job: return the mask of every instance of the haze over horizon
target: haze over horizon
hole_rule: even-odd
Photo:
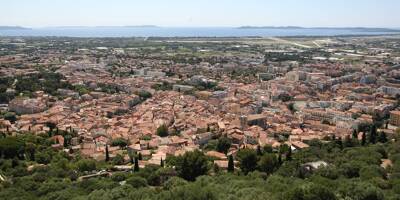
[[[139,1],[117,0],[112,1],[100,0],[87,0],[83,1],[73,0],[61,0],[57,1],[47,0],[30,1],[26,0],[14,0],[1,3],[5,9],[0,13],[0,26],[19,26],[35,28],[40,27],[71,26],[129,26],[152,25],[164,27],[228,27],[251,26],[290,26],[313,27],[373,27],[400,28],[400,13],[396,12],[400,5],[400,1],[392,0],[354,0],[350,2],[345,0],[328,1],[310,0],[305,1],[287,0],[271,0],[267,1],[253,0],[234,2],[227,0],[212,1],[208,0],[197,1],[191,0],[171,0],[167,2],[160,0]]]

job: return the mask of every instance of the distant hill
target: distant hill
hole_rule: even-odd
[[[136,26],[125,26],[123,27],[134,28],[157,28],[160,26],[152,25],[138,25]]]
[[[400,29],[382,28],[377,28],[357,27],[311,27],[313,28],[294,26],[240,26],[242,27],[238,27],[238,29],[325,29],[330,30],[347,30],[361,32],[400,32]]]
[[[136,25],[138,26],[133,25],[130,25],[126,26],[57,26],[47,27],[45,28],[56,29],[78,29],[95,28],[105,28],[109,29],[116,28],[156,28],[159,26],[151,25]]]
[[[238,29],[304,29],[303,27],[295,26],[240,26],[242,27],[238,27]]]
[[[0,30],[27,30],[30,28],[27,28],[19,26],[0,26]]]

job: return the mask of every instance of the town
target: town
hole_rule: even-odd
[[[0,37],[0,132],[6,137],[28,134],[49,135],[52,150],[100,162],[112,162],[109,170],[86,171],[79,179],[107,176],[118,171],[138,171],[152,165],[163,167],[173,162],[170,158],[184,155],[190,152],[201,152],[212,159],[213,172],[237,170],[244,172],[253,170],[243,167],[239,153],[246,149],[276,153],[279,159],[290,160],[290,155],[308,148],[316,141],[364,142],[384,142],[400,134],[400,36],[380,36],[305,37],[181,38],[124,38]],[[330,164],[323,159],[307,163],[312,169]],[[29,167],[50,164],[45,158],[36,159],[37,163]],[[384,167],[393,166],[392,160],[385,158],[381,161]],[[174,171],[164,177],[177,176]]]

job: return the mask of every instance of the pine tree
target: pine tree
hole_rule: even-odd
[[[371,128],[369,142],[373,144],[377,143],[376,142],[377,134],[377,129],[375,125],[374,124]]]
[[[109,162],[110,159],[109,154],[108,146],[106,143],[106,149],[105,150],[106,156],[105,161],[108,162]]]
[[[233,171],[234,173],[234,162],[232,154],[231,156],[230,154],[228,162],[228,166],[227,171],[232,173]]]
[[[362,146],[365,146],[366,144],[366,134],[364,131],[362,134],[362,141],[361,142]]]
[[[160,165],[163,169],[164,167],[164,162],[162,158],[161,157]]]
[[[135,157],[134,171],[134,172],[138,172],[139,170],[139,161],[137,157]]]

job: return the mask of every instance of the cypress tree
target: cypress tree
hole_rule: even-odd
[[[263,153],[259,144],[257,147],[257,155],[259,156],[263,155]]]
[[[134,171],[134,172],[138,172],[139,170],[139,161],[137,157],[135,157]]]
[[[163,169],[164,167],[164,162],[162,158],[161,157],[160,165]]]
[[[64,136],[64,140],[63,145],[65,148],[68,147],[68,143],[66,138]]]
[[[138,158],[140,160],[144,159],[142,157],[142,155],[139,151]]]
[[[341,137],[338,137],[336,142],[340,149],[342,150],[343,148],[343,142]]]
[[[282,155],[283,154],[279,153],[278,160],[279,165],[281,165],[283,163],[282,160]]]
[[[365,146],[366,144],[366,134],[367,133],[363,132],[362,137],[362,141],[361,142],[362,146]]]
[[[376,143],[377,135],[377,129],[375,125],[374,124],[371,128],[370,136],[369,141],[370,143],[374,144]]]
[[[387,138],[386,133],[385,132],[381,132],[379,136],[378,141],[382,143],[386,143],[388,141]]]
[[[110,159],[109,154],[108,146],[106,143],[106,150],[105,148],[106,153],[105,151],[106,155],[105,161],[108,162],[109,162]]]
[[[292,161],[292,150],[290,145],[288,151],[286,155],[286,160],[290,161],[291,159]]]
[[[358,134],[356,130],[354,128],[352,135],[353,140],[354,138],[357,139],[358,138]]]
[[[230,154],[228,162],[228,166],[227,171],[230,172],[234,172],[234,162],[232,154],[231,156]]]

